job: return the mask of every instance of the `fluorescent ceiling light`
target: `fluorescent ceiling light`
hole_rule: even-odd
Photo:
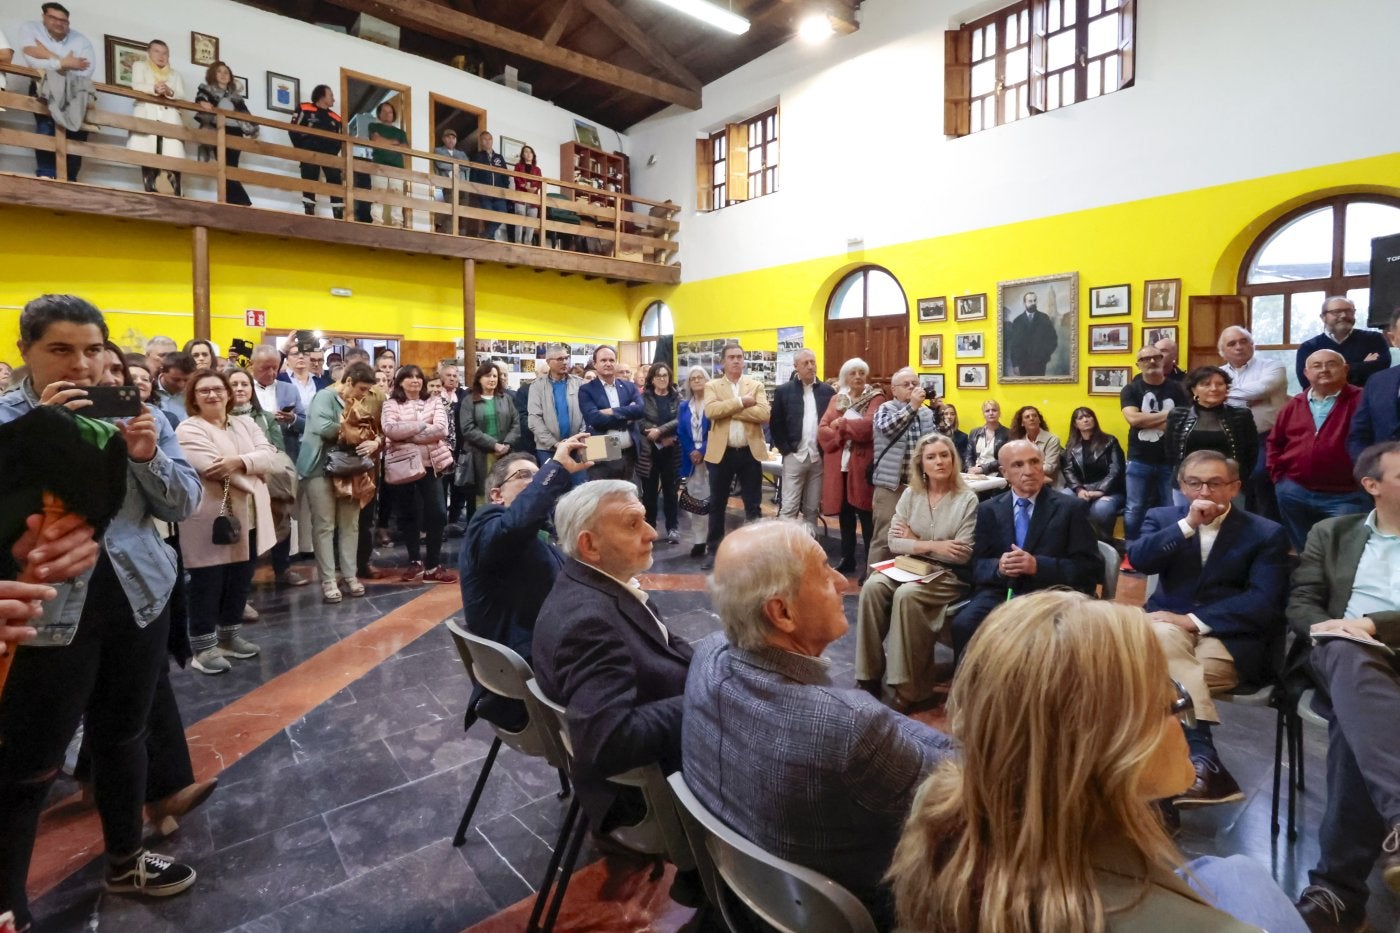
[[[742,35],[748,31],[750,24],[748,20],[730,11],[705,0],[658,0],[663,4],[718,28],[737,35]]]

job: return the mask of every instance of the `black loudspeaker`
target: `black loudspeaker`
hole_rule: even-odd
[[[1400,233],[1372,239],[1370,304],[1368,326],[1382,331],[1386,329],[1395,310],[1400,307]]]

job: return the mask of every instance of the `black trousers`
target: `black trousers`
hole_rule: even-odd
[[[66,647],[19,647],[0,703],[0,871],[0,902],[15,911],[20,928],[31,922],[25,888],[41,810],[48,791],[62,764],[64,752],[85,712],[91,747],[96,804],[109,857],[126,858],[141,848],[142,810],[147,784],[147,724],[161,669],[166,663],[169,608],[143,628],[137,626],[109,559],[103,552],[90,579],[81,619],[74,641]]]
[[[217,634],[234,633],[241,627],[243,609],[249,597],[256,561],[255,557],[243,561],[189,569],[189,631],[191,647],[197,652],[214,646],[217,642]],[[256,554],[256,532],[249,532],[249,554]]]
[[[474,484],[456,485],[451,476],[444,476],[442,480],[448,501],[447,516],[448,523],[455,523],[461,520],[463,524],[469,522],[475,511],[475,488]],[[465,508],[465,516],[462,515]]]
[[[412,483],[395,486],[400,523],[410,562],[420,561],[420,530],[424,532],[426,553],[425,567],[432,569],[440,564],[441,550],[446,513],[441,480],[430,471],[426,475]]]
[[[957,659],[961,658],[968,644],[987,615],[1000,604],[1006,601],[1006,590],[999,588],[981,588],[973,591],[967,605],[954,616],[950,623],[954,651]]]
[[[194,775],[184,728],[177,701],[170,682],[168,664],[162,664],[147,724],[146,750],[148,765],[145,799],[147,804],[159,801],[194,783]],[[76,779],[87,782],[92,781],[91,740],[86,730],[74,773]]]
[[[322,166],[312,163],[300,163],[300,175],[303,180],[314,182],[320,180],[323,174],[326,182],[333,185],[343,185],[343,173],[341,169]],[[313,211],[316,203],[316,195],[312,192],[303,192],[302,198],[304,206],[311,207]],[[330,198],[333,208],[343,208],[344,197],[333,194]]]
[[[871,510],[858,509],[844,499],[839,514],[839,524],[841,539],[841,560],[843,564],[854,564],[856,559],[856,528],[859,521],[861,539],[865,545],[865,553],[868,555],[872,530],[873,515]]]
[[[251,201],[242,183],[234,180],[226,180],[226,203],[244,206],[251,206]],[[241,157],[241,150],[231,147],[225,147],[225,164],[230,168],[238,168]],[[229,130],[230,135],[243,135]],[[303,166],[303,178],[307,177],[304,172],[305,166]]]
[[[1310,872],[1310,881],[1335,891],[1351,908],[1365,905],[1368,891],[1367,880],[1381,852],[1384,838],[1400,823],[1400,694],[1400,659],[1385,655],[1381,651],[1344,640],[1328,640],[1312,647],[1309,660],[1319,687],[1318,711],[1328,719],[1327,804],[1319,830],[1321,854],[1317,868]]]
[[[762,478],[761,465],[753,456],[748,447],[727,447],[719,464],[708,463],[712,507],[709,516],[707,546],[711,555],[715,552],[724,536],[727,505],[730,487],[735,477],[739,480],[741,494],[746,520],[754,521],[760,518],[760,502]]]
[[[354,219],[359,222],[366,223],[372,223],[371,202],[356,199],[354,210]],[[370,174],[354,171],[352,179],[354,187],[358,189],[370,190],[372,187]]]
[[[653,447],[650,472],[642,481],[642,495],[648,523],[656,528],[658,486],[662,497],[662,508],[668,531],[678,531],[679,450],[676,444],[665,448]]]

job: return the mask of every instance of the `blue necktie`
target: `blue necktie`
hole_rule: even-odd
[[[1015,543],[1017,547],[1024,548],[1029,525],[1031,500],[1019,497],[1015,499],[1014,520]]]

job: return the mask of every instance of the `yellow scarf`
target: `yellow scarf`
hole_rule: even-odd
[[[148,54],[146,62],[147,66],[157,83],[163,82],[168,83],[173,71],[172,65],[167,64],[164,68],[158,68]]]

